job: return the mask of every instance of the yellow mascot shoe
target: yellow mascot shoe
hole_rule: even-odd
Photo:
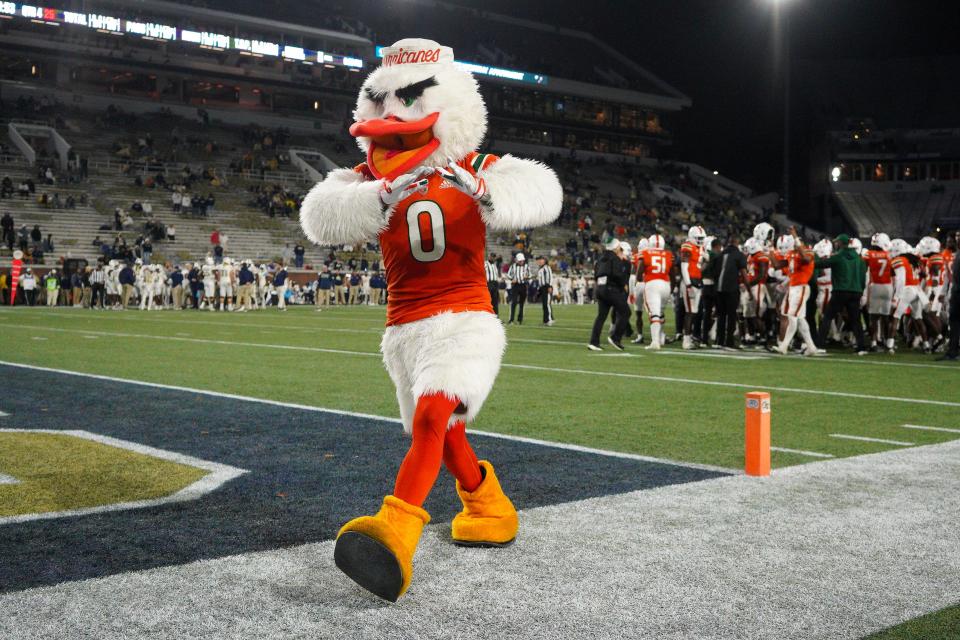
[[[513,504],[503,492],[491,464],[487,461],[480,461],[483,480],[473,493],[465,491],[458,481],[456,488],[464,506],[463,511],[456,516],[452,523],[452,536],[454,543],[464,546],[489,546],[498,547],[510,545],[516,537],[518,529],[518,516]]]
[[[344,573],[362,587],[381,598],[394,602],[407,590],[411,580],[413,568],[413,557],[424,526],[430,522],[430,516],[426,511],[389,494],[384,499],[381,509],[374,517],[366,516],[354,519],[342,527],[338,534],[334,554],[335,563]]]

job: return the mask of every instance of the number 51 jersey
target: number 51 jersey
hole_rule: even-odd
[[[444,312],[483,311],[493,313],[484,270],[486,228],[477,202],[448,183],[436,173],[429,177],[427,187],[397,204],[385,230],[379,236],[388,285],[387,326],[408,323]],[[474,174],[489,167],[498,160],[494,155],[473,153],[456,163]],[[372,179],[366,164],[362,164],[355,169]]]

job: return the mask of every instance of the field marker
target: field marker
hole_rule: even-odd
[[[402,424],[399,418],[287,402],[202,389],[122,378],[104,375],[4,361],[0,360],[0,365],[88,378],[203,395],[213,397],[232,399],[308,411]],[[624,458],[720,472],[728,474],[738,474],[738,470],[725,467],[653,457],[614,451],[597,449],[564,443],[541,440],[519,436],[470,429],[470,433],[502,439],[535,444],[556,448],[587,452],[610,457]]]
[[[0,485],[11,484],[18,484],[19,482],[17,479],[11,476],[0,473]]]
[[[746,394],[745,411],[745,473],[750,476],[770,476],[770,441],[771,401],[770,394],[765,392],[750,392]]]
[[[779,452],[795,454],[819,458],[835,458],[832,454],[795,449],[782,447],[776,447],[772,446],[770,450]]]
[[[937,427],[919,425],[907,424],[903,424],[902,427],[910,429],[932,431],[940,432],[955,433],[960,434],[960,429]]]
[[[829,434],[830,437],[853,440],[886,444],[889,444],[901,446],[914,446],[916,443],[884,439],[876,438],[843,434]]]
[[[877,400],[936,406],[960,407],[960,402],[898,397],[835,391],[786,387],[662,376],[541,366],[509,363],[505,363],[500,366],[506,369],[534,370],[555,373],[568,373],[640,380],[646,380],[753,390],[759,389],[792,393],[871,400]],[[66,333],[89,334],[128,338],[167,340],[196,343],[309,352],[381,358],[381,353],[314,347],[265,343],[256,343],[222,340],[114,332],[110,332],[12,324],[3,324],[6,327]]]

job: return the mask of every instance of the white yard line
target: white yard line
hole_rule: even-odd
[[[827,459],[835,457],[831,454],[789,448],[770,446],[771,451],[775,451],[800,455],[817,458]]]
[[[11,414],[6,413],[2,411],[0,411],[0,418],[5,417],[7,417]]]
[[[0,361],[0,365],[26,369],[150,387],[258,403],[307,411],[323,413],[402,424],[399,418],[273,400],[201,389],[143,381],[75,371],[4,361]],[[470,433],[502,439],[534,444],[561,449],[587,452],[610,457],[632,459],[716,471],[731,474],[741,473],[738,470],[724,467],[646,456],[615,451],[597,449],[576,445],[470,429]]]
[[[42,433],[72,436],[131,451],[161,459],[209,471],[206,475],[177,492],[161,498],[120,503],[80,509],[0,517],[0,525],[30,521],[79,516],[100,513],[151,507],[176,502],[195,500],[217,489],[224,484],[248,472],[246,470],[136,443],[79,430],[19,429],[0,429],[0,433]]]
[[[9,484],[17,484],[19,481],[15,478],[11,476],[0,473],[0,485]]]
[[[845,434],[829,434],[830,437],[851,440],[894,445],[901,446],[914,446],[916,443],[885,439],[868,437]]]
[[[910,429],[919,430],[941,432],[960,434],[960,429],[928,426],[909,424],[903,424],[902,427]]]
[[[877,400],[936,406],[960,407],[960,402],[889,396],[765,385],[737,383],[686,378],[551,367],[509,363],[503,363],[502,368],[510,369],[535,370],[556,373],[570,373],[595,376],[713,386],[751,390],[768,390],[792,393],[871,400]],[[267,343],[258,343],[170,336],[57,328],[28,325],[4,324],[4,327],[65,333],[99,335],[126,338],[164,340],[217,345],[324,353],[381,358],[381,353],[369,352]]]

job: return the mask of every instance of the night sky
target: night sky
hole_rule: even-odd
[[[471,6],[593,32],[689,96],[694,102],[673,125],[677,133],[676,157],[712,167],[759,190],[779,190],[782,166],[783,104],[779,70],[775,62],[773,0],[630,0],[587,2],[580,0],[453,0]],[[804,86],[802,73],[815,73],[819,66],[850,58],[866,60],[865,65],[881,65],[890,58],[960,55],[960,1],[932,2],[921,0],[783,0],[790,24],[793,88]],[[890,126],[960,126],[960,102],[953,122],[878,122]],[[794,164],[804,164],[804,123],[795,122],[797,141]],[[805,97],[794,92],[798,120],[804,116],[800,105]],[[960,86],[960,58],[955,65],[954,86]],[[899,99],[892,85],[890,100]],[[837,86],[838,95],[850,89]]]

